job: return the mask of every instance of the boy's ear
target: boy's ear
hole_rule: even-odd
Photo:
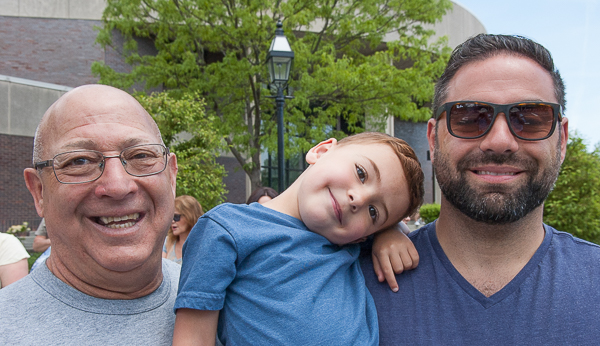
[[[429,148],[430,156],[432,163],[434,160],[435,146],[436,124],[436,120],[434,119],[429,119],[428,123],[427,124],[427,137]]]
[[[327,140],[322,142],[321,142],[309,150],[306,156],[306,160],[308,164],[313,164],[324,154],[332,148],[337,145],[337,141],[334,137]]]

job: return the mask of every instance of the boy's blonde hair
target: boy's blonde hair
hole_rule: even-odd
[[[394,224],[408,216],[413,215],[418,209],[423,202],[424,192],[424,175],[419,161],[413,149],[403,140],[383,133],[375,132],[364,132],[341,139],[338,143],[339,146],[354,144],[384,144],[389,146],[396,154],[402,166],[407,183],[410,200],[408,209],[405,213],[396,217]]]

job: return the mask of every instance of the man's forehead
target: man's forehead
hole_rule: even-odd
[[[83,139],[78,139],[64,143],[61,146],[62,149],[69,150],[73,150],[84,149],[102,151],[103,149],[101,143],[97,139],[93,138],[85,138]],[[116,147],[111,149],[119,150],[123,149],[140,144],[148,144],[149,140],[137,137],[131,138],[123,138],[118,142]],[[149,141],[155,144],[157,143],[153,141]]]
[[[139,144],[145,142],[161,143],[160,134],[156,125],[150,116],[137,101],[124,92],[104,89],[94,97],[89,93],[96,88],[87,90],[69,95],[52,106],[42,120],[40,135],[45,138],[44,142],[51,146],[57,145],[68,148],[97,149],[98,144],[115,133],[123,133],[122,129],[131,129],[125,132],[118,141],[124,143],[118,146]]]
[[[445,102],[468,100],[473,101],[485,101],[499,103],[507,103],[525,101],[538,101],[557,102],[552,77],[549,72],[531,58],[516,54],[501,53],[484,59],[467,63],[458,70],[449,83],[447,96]]]

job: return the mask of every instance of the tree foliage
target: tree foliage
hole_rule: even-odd
[[[440,211],[441,209],[441,205],[436,203],[431,203],[433,204],[424,204],[420,207],[419,214],[420,216],[426,224],[432,222],[438,218],[439,218]]]
[[[600,244],[600,149],[597,145],[594,151],[589,152],[582,138],[575,133],[571,133],[567,148],[567,153],[554,189],[550,194],[544,205],[544,222],[559,230],[568,232],[580,238],[595,242]]]
[[[205,115],[204,109],[205,105],[198,93],[186,93],[179,99],[173,99],[165,92],[149,95],[137,95],[136,98],[153,117],[158,124],[164,143],[177,157],[178,168],[177,183],[177,195],[191,195],[199,201],[205,211],[221,203],[226,192],[223,182],[225,171],[224,167],[216,162],[219,148],[224,148],[222,139],[214,127],[214,119],[210,116]]]
[[[143,90],[159,87],[167,90],[172,97],[179,97],[188,91],[198,91],[207,102],[206,113],[215,117],[215,126],[226,139],[228,147],[249,176],[254,188],[260,185],[260,148],[274,152],[276,148],[276,125],[274,101],[268,98],[268,74],[265,61],[277,20],[281,21],[295,55],[293,74],[290,85],[295,97],[286,102],[286,157],[306,151],[317,142],[328,137],[343,137],[345,132],[361,132],[368,123],[372,131],[388,114],[407,120],[427,120],[431,110],[426,106],[433,96],[433,83],[443,70],[448,54],[444,38],[432,43],[433,30],[425,30],[423,23],[436,23],[451,6],[450,0],[245,0],[214,1],[204,0],[108,0],[97,41],[104,46],[112,46],[123,54],[133,70],[121,74],[102,62],[95,62],[91,70],[100,77],[100,82],[124,89],[139,87]],[[136,38],[151,38],[157,50],[157,55],[143,55],[138,52]],[[113,41],[115,29],[126,39],[122,48]]]

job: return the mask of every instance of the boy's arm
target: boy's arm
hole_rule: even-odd
[[[375,234],[372,249],[372,259],[375,272],[380,282],[386,280],[392,291],[398,292],[398,285],[395,278],[395,274],[399,274],[406,270],[417,268],[419,257],[415,247],[412,242],[403,231],[403,228],[407,226],[400,222],[400,223],[388,229]]]
[[[215,345],[218,320],[219,310],[199,310],[182,308],[177,310],[173,339],[173,345],[190,345],[213,346]]]

